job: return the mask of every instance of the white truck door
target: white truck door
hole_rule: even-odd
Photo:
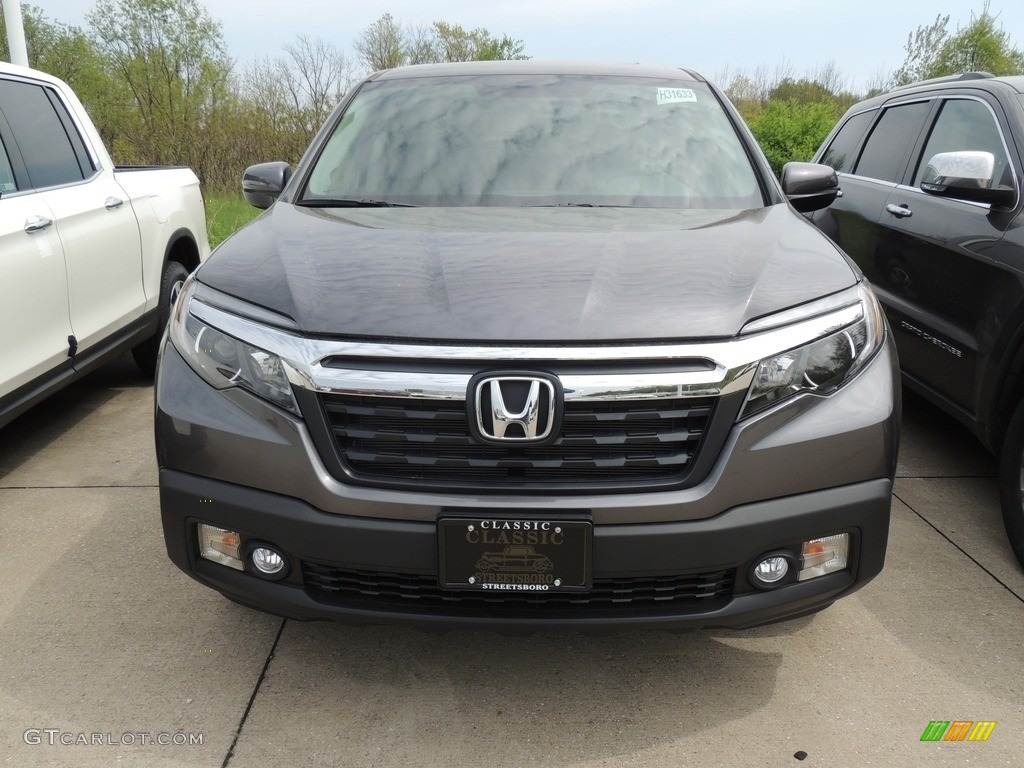
[[[39,84],[11,81],[0,83],[6,92],[5,100],[13,104],[4,110],[33,184],[52,211],[55,230],[63,247],[67,276],[67,291],[71,323],[80,354],[141,316],[144,308],[141,247],[137,221],[131,207],[114,179],[113,168],[100,168],[88,152],[76,124],[56,92]]]
[[[132,208],[108,171],[81,186],[48,190],[44,195],[54,214],[58,233],[63,244],[67,270],[70,316],[80,351],[84,351],[142,316],[145,303],[139,230]]]
[[[69,318],[66,275],[62,247],[53,225],[53,215],[41,195],[19,189],[7,150],[0,135],[0,399],[68,361],[69,337],[72,332]]]

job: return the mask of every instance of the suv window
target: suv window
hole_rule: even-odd
[[[914,186],[920,185],[930,158],[936,154],[946,152],[974,150],[991,152],[995,157],[994,184],[999,185],[1001,180],[1008,185],[1011,181],[1003,179],[1004,173],[1012,175],[1002,137],[991,110],[982,102],[972,99],[954,99],[944,101],[940,113],[928,139],[914,178]]]
[[[854,115],[844,123],[823,155],[820,162],[830,166],[838,172],[850,172],[856,159],[855,152],[862,136],[877,112],[873,110]]]
[[[43,87],[21,82],[0,80],[0,106],[13,132],[16,142],[27,167],[33,188],[41,188],[83,180],[88,172],[83,166],[84,147],[67,114],[61,115]],[[69,136],[69,128],[74,135]]]
[[[856,168],[856,175],[897,183],[902,175],[904,162],[911,147],[917,139],[932,105],[930,100],[899,105],[886,109],[870,135]]]

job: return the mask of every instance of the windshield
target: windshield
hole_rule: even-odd
[[[383,205],[464,206],[629,206],[707,208],[752,208],[765,204],[755,173],[731,122],[710,90],[702,83],[630,77],[531,75],[478,75],[390,80],[366,83],[346,110],[315,161],[300,203],[328,206],[331,201]]]

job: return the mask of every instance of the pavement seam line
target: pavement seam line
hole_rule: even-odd
[[[272,661],[275,657],[277,648],[288,620],[283,618],[279,629],[253,690],[239,723],[234,737],[220,768],[228,768],[243,729]]]
[[[1020,602],[1024,604],[1024,596],[1019,595],[1016,591],[970,554],[933,523],[927,519],[920,513],[909,503],[894,492],[893,496],[904,505],[916,516],[936,532],[982,570]]]

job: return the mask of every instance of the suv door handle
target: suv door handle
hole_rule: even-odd
[[[891,203],[886,205],[885,210],[889,213],[900,218],[907,218],[912,216],[912,210],[905,204],[896,205]]]
[[[51,219],[40,216],[30,216],[26,221],[24,225],[24,231],[27,233],[32,233],[44,230],[50,227],[53,223]]]
[[[123,205],[123,200],[112,196],[106,199],[105,204],[105,208],[109,210],[113,210],[118,208]]]

